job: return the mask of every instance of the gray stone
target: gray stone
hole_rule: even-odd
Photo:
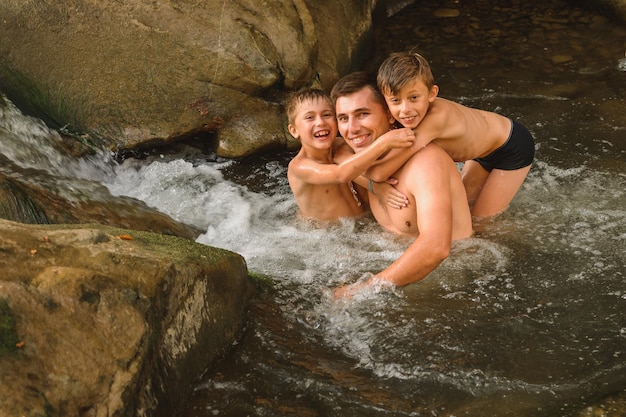
[[[0,220],[0,332],[4,349],[0,349],[0,416],[144,416],[167,413],[190,392],[191,384],[212,361],[224,354],[237,338],[243,324],[244,310],[254,291],[243,258],[235,253],[202,245],[177,237],[98,226],[55,226],[27,225]],[[14,323],[14,328],[7,330],[2,323]]]

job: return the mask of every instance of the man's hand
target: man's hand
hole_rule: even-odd
[[[360,280],[352,284],[342,286],[337,288],[333,292],[334,299],[343,299],[347,300],[359,293],[364,293],[364,295],[372,295],[391,288],[395,288],[395,286],[389,282],[382,279],[368,272],[363,275]]]
[[[337,288],[333,291],[333,295],[335,299],[351,299],[354,295],[356,293],[360,290],[367,286],[367,282],[359,282],[352,284],[342,286]]]

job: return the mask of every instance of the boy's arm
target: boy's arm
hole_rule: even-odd
[[[425,147],[429,143],[423,140],[424,136],[416,135],[415,140],[410,148],[393,149],[380,159],[376,160],[364,174],[367,177],[377,182],[384,182],[401,167],[417,152]],[[389,134],[394,131],[390,131],[381,136],[379,139],[383,139],[385,135]]]
[[[397,183],[397,179],[389,179],[383,182],[375,182],[364,176],[361,175],[353,180],[354,183],[370,191],[378,198],[391,207],[399,209],[408,206],[408,198],[402,192],[398,191],[394,185]],[[337,150],[335,156],[335,161],[339,163],[350,157],[354,152],[347,144],[343,143]]]
[[[419,151],[429,144],[433,140],[441,138],[445,133],[451,122],[450,117],[455,111],[446,104],[449,102],[438,99],[431,106],[428,113],[417,127],[413,129],[415,136],[415,141],[409,149],[394,149],[374,163],[367,171],[365,175],[369,178],[373,179],[378,182],[384,181],[408,161],[412,155]]]
[[[326,184],[347,183],[353,180],[360,175],[379,157],[384,153],[393,148],[406,148],[412,146],[414,135],[409,135],[405,132],[399,132],[394,135],[389,135],[383,140],[378,140],[359,153],[350,156],[338,164],[330,163],[321,163],[308,158],[303,158],[294,168],[293,172],[302,182],[313,184]]]

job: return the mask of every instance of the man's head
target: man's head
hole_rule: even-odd
[[[390,130],[393,119],[388,110],[383,97],[377,89],[374,78],[364,72],[354,72],[343,77],[336,83],[331,92],[331,97],[335,104],[339,131],[346,142],[355,152],[362,150],[383,134]]]
[[[393,117],[405,127],[413,129],[419,125],[428,112],[438,93],[438,86],[434,85],[434,79],[428,62],[419,54],[402,52],[391,54],[378,69],[377,84]]]
[[[287,99],[285,106],[289,122],[288,128],[291,135],[300,140],[303,145],[308,145],[316,147],[324,147],[331,146],[337,136],[337,126],[334,108],[329,95],[324,91],[320,89],[310,88],[305,88],[292,93]]]

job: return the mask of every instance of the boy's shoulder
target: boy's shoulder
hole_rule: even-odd
[[[299,166],[301,166],[303,162],[304,162],[309,158],[307,158],[303,148],[301,148],[299,152],[289,161],[288,166],[288,172],[292,171],[297,170]]]
[[[455,121],[464,114],[474,111],[474,110],[460,103],[443,98],[437,97],[430,106],[428,110],[427,117],[432,121],[438,120],[441,123],[447,124]]]

